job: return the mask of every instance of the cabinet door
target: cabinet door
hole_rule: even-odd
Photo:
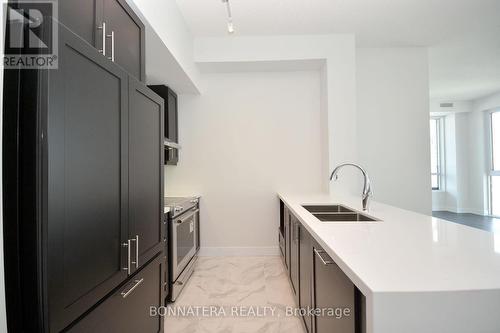
[[[290,275],[290,223],[290,214],[289,210],[285,206],[284,211],[284,219],[285,249],[285,265],[288,272],[288,275]]]
[[[163,177],[163,121],[164,107],[163,100],[146,86],[130,77],[129,98],[129,219],[130,228],[129,237],[135,241],[133,260],[135,268],[139,267],[163,250],[164,227],[163,220],[163,190],[164,186]]]
[[[198,210],[196,214],[195,215],[195,237],[196,251],[198,252],[200,248],[201,241],[200,238],[200,208],[199,203],[196,208]]]
[[[174,91],[169,88],[168,91],[167,104],[167,111],[168,117],[166,123],[167,130],[166,133],[166,137],[171,141],[178,143],[178,100],[177,95]]]
[[[128,5],[125,0],[99,0],[103,2],[103,22],[105,22],[107,27],[107,35],[114,33],[114,45],[112,38],[108,38],[106,44],[107,53],[110,57],[114,46],[114,61],[139,80],[145,81],[145,30],[144,25]]]
[[[127,241],[128,231],[127,186],[128,162],[127,139],[128,117],[127,92],[128,82],[126,73],[116,65],[103,58],[93,47],[61,25],[59,31],[59,69],[48,71],[49,84],[48,88],[47,129],[42,158],[44,162],[43,199],[47,205],[43,225],[47,227],[45,240],[48,251],[46,261],[50,323],[50,332],[60,331],[96,303],[126,278],[127,249],[121,246]]]
[[[295,301],[297,306],[299,305],[299,224],[300,224],[292,214],[291,223],[291,230],[290,261],[290,277],[294,294]]]
[[[161,307],[165,295],[162,286],[162,275],[164,271],[165,262],[160,254],[156,259],[149,264],[140,271],[115,293],[110,296],[100,305],[74,325],[69,331],[72,333],[109,333],[113,332],[128,333],[154,333],[163,332],[163,317],[156,315],[150,315],[150,307]]]
[[[96,26],[103,22],[97,22],[97,18],[101,15],[102,7],[101,0],[62,0],[58,1],[59,9],[59,18],[62,23],[73,32],[79,36],[90,44],[96,47],[99,42],[100,49],[102,49],[102,45],[101,34],[96,33]]]
[[[356,332],[355,323],[355,300],[356,290],[354,285],[350,280],[327,254],[317,244],[314,248],[314,257],[313,266],[314,264],[313,296],[314,308],[327,309],[346,308],[350,308],[350,315],[340,318],[326,315],[314,317],[315,333],[329,333],[333,332],[352,333]]]
[[[307,309],[312,307],[312,276],[313,264],[312,266],[313,258],[313,252],[310,235],[304,227],[300,224],[299,233],[299,265],[300,297],[299,297],[301,309]],[[306,315],[303,319],[308,333],[312,333],[312,318]]]

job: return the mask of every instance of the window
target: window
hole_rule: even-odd
[[[491,157],[490,186],[491,195],[490,196],[490,214],[496,216],[500,216],[500,111],[491,112]]]
[[[442,187],[442,158],[441,154],[442,148],[441,136],[442,118],[430,118],[430,126],[431,160],[431,178],[432,190],[440,190]]]

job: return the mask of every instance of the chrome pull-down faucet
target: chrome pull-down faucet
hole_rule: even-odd
[[[366,211],[368,210],[370,197],[374,194],[371,188],[371,183],[368,175],[366,171],[360,166],[356,164],[350,163],[345,163],[336,167],[332,172],[332,173],[330,177],[330,181],[334,179],[335,180],[339,179],[338,178],[338,174],[339,170],[345,166],[352,166],[358,169],[362,172],[364,179],[364,186],[362,196],[362,200],[363,210]]]

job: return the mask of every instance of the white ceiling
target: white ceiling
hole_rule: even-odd
[[[446,99],[467,99],[480,97],[500,88],[500,58],[499,54],[500,18],[500,0],[230,0],[236,35],[324,34],[335,33],[355,33],[358,47],[411,46],[436,46],[430,51],[431,87],[431,97]],[[227,36],[225,7],[221,0],[176,0],[194,37],[211,36]],[[475,36],[483,36],[476,41]]]
[[[431,47],[429,53],[430,96],[433,100],[444,101],[467,101],[483,97],[500,92],[500,28],[486,32],[463,34],[438,45]]]
[[[486,25],[499,25],[500,0],[230,0],[237,35],[319,34],[336,33],[356,33],[359,45],[365,46],[400,45],[431,45],[442,41],[455,34]],[[227,35],[225,7],[221,0],[176,0],[194,36],[208,36]]]

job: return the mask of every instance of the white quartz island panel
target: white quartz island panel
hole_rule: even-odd
[[[446,333],[500,332],[500,317],[498,313],[500,306],[500,233],[491,233],[372,201],[368,214],[381,220],[377,222],[321,222],[303,208],[303,204],[342,204],[361,211],[361,200],[357,197],[321,195],[291,195],[280,192],[279,197],[366,297],[367,333]]]

